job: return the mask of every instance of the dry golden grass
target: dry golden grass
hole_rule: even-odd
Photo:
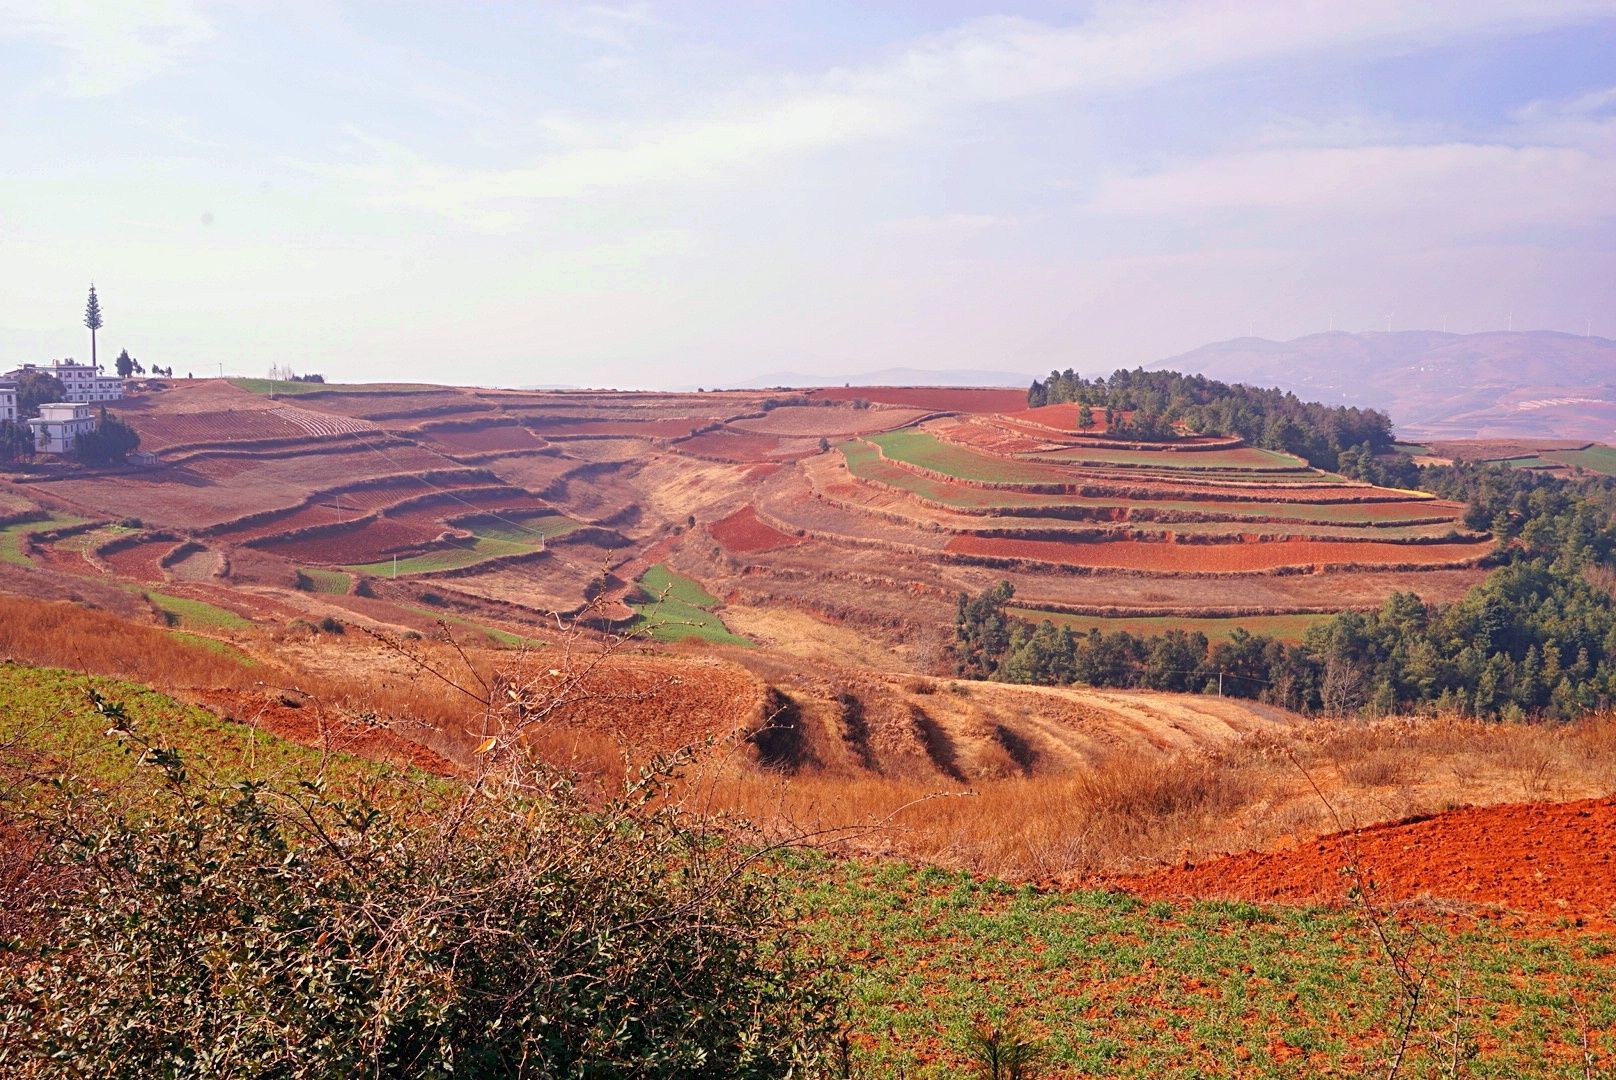
[[[204,640],[129,621],[106,612],[63,601],[44,601],[0,595],[0,657],[31,664],[64,668],[131,679],[163,689],[193,686],[244,687],[267,678],[270,668],[245,661],[241,654],[222,644],[215,648]]]
[[[1321,723],[1286,732],[1246,737],[1223,753],[1152,757],[1118,755],[1068,775],[997,780],[970,787],[907,782],[876,776],[773,776],[732,764],[692,779],[708,788],[707,801],[770,829],[855,830],[851,850],[892,855],[1016,879],[1073,881],[1136,871],[1211,854],[1287,846],[1322,833],[1468,805],[1590,797],[1616,790],[1616,718],[1603,714],[1569,725],[1491,724],[1457,718]]]
[[[752,672],[716,661],[627,655],[610,658],[591,681],[586,696],[523,736],[542,758],[600,785],[614,784],[635,764],[686,741],[705,747],[686,780],[690,805],[747,819],[766,831],[829,830],[858,852],[892,855],[1018,879],[1067,881],[1129,872],[1218,853],[1287,846],[1321,833],[1469,805],[1582,798],[1616,791],[1616,716],[1603,713],[1570,725],[1485,723],[1456,717],[1299,723],[1235,731],[1221,744],[1114,742],[1108,752],[1073,754],[1048,771],[954,781],[909,770],[879,772],[822,754],[790,775],[763,769],[744,733],[756,725],[757,695],[765,685],[798,687],[793,668],[754,664]],[[451,760],[465,764],[492,721],[477,700],[513,662],[512,654],[470,650],[431,640],[401,642],[407,652],[361,633],[237,637],[251,657],[75,604],[0,597],[0,657],[133,679],[161,689],[297,687],[343,715],[375,720]],[[963,746],[978,737],[969,707],[994,697],[989,690],[909,679],[892,686],[917,696]],[[521,661],[540,670],[593,662],[557,641]],[[836,722],[834,703],[799,693],[804,725],[813,732]],[[1060,702],[1030,693],[1013,699],[1027,717],[1044,716]],[[1116,701],[1143,716],[1146,704]]]

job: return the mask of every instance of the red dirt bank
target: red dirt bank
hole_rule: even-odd
[[[1564,917],[1609,928],[1616,920],[1616,796],[1562,803],[1512,804],[1461,810],[1320,837],[1287,851],[1245,853],[1117,880],[1113,883],[1140,895],[1219,897],[1291,903],[1343,901],[1356,878],[1342,869],[1355,864],[1378,904],[1427,897],[1513,909],[1537,916]]]

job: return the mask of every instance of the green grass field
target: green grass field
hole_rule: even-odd
[[[654,640],[665,642],[697,639],[714,643],[756,647],[750,639],[730,632],[719,617],[707,609],[721,602],[693,579],[673,571],[664,564],[657,564],[645,572],[638,581],[645,599],[629,604],[638,616],[630,631],[644,633]]]
[[[1042,454],[1042,458],[1056,458],[1074,463],[1133,465],[1187,471],[1237,469],[1260,470],[1311,470],[1305,461],[1290,454],[1253,447],[1200,451],[1146,451],[1092,447],[1076,447]]]
[[[490,519],[466,526],[474,534],[469,538],[447,541],[437,548],[423,553],[392,559],[347,566],[349,571],[383,577],[400,576],[462,568],[499,557],[529,553],[540,549],[542,542],[565,535],[583,527],[581,522],[556,514],[543,513],[529,516],[513,516],[506,522]]]
[[[942,870],[817,859],[801,869],[808,929],[817,950],[850,960],[847,976],[862,1075],[934,1080],[968,1075],[963,1035],[974,1022],[1014,1017],[1046,1049],[1053,1067],[1046,1075],[1142,1078],[1384,1076],[1397,1046],[1402,996],[1372,928],[1355,912],[1206,901],[1188,906],[1144,902],[1118,893],[1041,891]],[[1460,1031],[1462,1076],[1584,1078],[1585,1060],[1609,1061],[1616,1048],[1616,1004],[1608,977],[1616,936],[1602,934],[1511,935],[1493,922],[1451,925],[1439,917],[1422,927],[1434,943],[1429,996],[1413,1027],[1402,1076],[1446,1076],[1450,1058],[1439,1040]]]
[[[31,566],[33,561],[23,552],[23,541],[28,534],[84,524],[86,519],[54,514],[38,521],[15,523],[0,528],[0,561],[22,566]]]
[[[0,735],[0,745],[11,744],[58,763],[71,762],[78,776],[100,782],[116,782],[134,776],[139,767],[118,737],[107,734],[108,722],[90,708],[86,690],[91,687],[126,708],[136,728],[160,744],[180,749],[192,770],[228,785],[252,777],[283,777],[289,784],[316,776],[323,754],[254,729],[220,719],[206,710],[178,702],[145,686],[57,669],[0,665]],[[335,752],[329,758],[327,773],[334,781],[371,783],[404,775],[397,769]]]
[[[1595,445],[1583,450],[1550,451],[1539,456],[1550,462],[1579,467],[1589,471],[1609,476],[1616,476],[1616,448],[1602,445]]]
[[[1393,451],[1413,456],[1427,456],[1433,453],[1432,448],[1422,444],[1398,442],[1393,444]]]
[[[1156,500],[1133,502],[1121,499],[1063,495],[1048,495],[967,487],[915,474],[882,459],[873,447],[859,439],[839,445],[850,472],[856,477],[914,494],[945,506],[962,508],[1081,507],[1108,508],[1140,505],[1230,521],[1252,521],[1259,518],[1346,525],[1379,520],[1391,521],[1416,520],[1433,516],[1431,509],[1419,505],[1419,500],[1395,504],[1307,503],[1261,503],[1246,501],[1220,501]]]
[[[1076,633],[1087,633],[1091,628],[1110,633],[1126,631],[1137,636],[1152,636],[1175,630],[1203,633],[1214,644],[1229,638],[1237,628],[1243,628],[1252,634],[1293,642],[1300,641],[1309,628],[1333,617],[1329,614],[1291,614],[1227,617],[1181,617],[1177,616],[1111,617],[1076,615],[1030,607],[1013,606],[1006,609],[1013,616],[1033,622],[1049,621],[1058,627],[1068,627]]]
[[[248,628],[252,625],[249,620],[229,610],[202,601],[153,591],[144,593],[152,604],[182,627],[234,630]]]
[[[1075,481],[1070,473],[1057,466],[1003,459],[943,442],[926,432],[905,429],[866,437],[868,441],[879,446],[888,457],[957,478],[992,484],[1066,484]]]
[[[346,595],[352,584],[353,576],[346,572],[320,568],[302,567],[297,572],[309,581],[315,593],[331,595]]]

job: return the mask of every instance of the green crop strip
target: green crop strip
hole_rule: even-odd
[[[152,591],[145,594],[155,607],[185,627],[200,627],[222,629],[245,629],[251,626],[250,620],[224,608],[198,600]]]
[[[41,520],[15,523],[0,527],[0,561],[26,567],[33,565],[31,559],[23,552],[24,539],[30,534],[84,524],[86,520],[62,515],[51,515]]]
[[[531,553],[540,549],[545,541],[565,535],[583,527],[583,523],[560,515],[544,514],[526,518],[516,517],[507,522],[491,520],[471,526],[473,536],[445,541],[442,545],[426,552],[363,564],[348,565],[346,569],[358,573],[386,577],[460,569],[496,558]]]
[[[1245,629],[1248,633],[1299,643],[1309,628],[1334,617],[1330,614],[1286,614],[1218,617],[1141,616],[1086,616],[1030,607],[1010,606],[1005,609],[1012,616],[1036,623],[1048,620],[1056,626],[1069,628],[1079,634],[1095,628],[1107,633],[1125,631],[1140,636],[1157,635],[1172,630],[1203,633],[1211,642],[1228,640],[1236,629]]]
[[[707,609],[720,603],[719,598],[710,594],[695,580],[673,571],[664,564],[657,564],[645,572],[638,581],[643,599],[629,604],[638,616],[630,630],[645,633],[655,641],[672,642],[693,638],[714,643],[756,647],[752,640],[730,632],[717,615]]]

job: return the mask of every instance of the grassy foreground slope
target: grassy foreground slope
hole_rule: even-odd
[[[1208,902],[1185,907],[1099,891],[1048,891],[893,863],[843,862],[809,854],[772,867],[770,874],[791,878],[808,949],[835,965],[849,996],[850,1039],[860,1076],[951,1077],[969,1065],[964,1034],[975,1024],[1012,1018],[1050,1054],[1051,1076],[1268,1076],[1385,1074],[1407,1002],[1373,928],[1355,913]],[[1394,949],[1410,948],[1427,990],[1408,1037],[1403,1075],[1441,1075],[1455,1048],[1468,1076],[1584,1076],[1616,1059],[1616,1002],[1609,987],[1616,935],[1536,931],[1518,936],[1504,923],[1434,917],[1421,923],[1417,940],[1405,924],[1387,928]],[[322,768],[333,785],[421,792],[414,778],[397,769],[342,755],[327,756],[224,720],[132,683],[58,670],[0,666],[0,743],[104,783],[126,779],[138,768],[87,703],[89,685],[127,707],[135,725],[223,783],[253,775],[292,784]]]
[[[322,772],[335,783],[368,786],[402,781],[406,775],[397,768],[341,753],[323,753],[250,726],[222,719],[205,709],[184,703],[137,683],[53,668],[39,668],[7,663],[0,668],[0,752],[40,774],[68,773],[99,784],[116,783],[137,772],[136,759],[90,705],[89,693],[92,689],[127,709],[135,728],[158,744],[181,750],[191,768],[224,785],[255,778],[287,783],[310,780]]]

